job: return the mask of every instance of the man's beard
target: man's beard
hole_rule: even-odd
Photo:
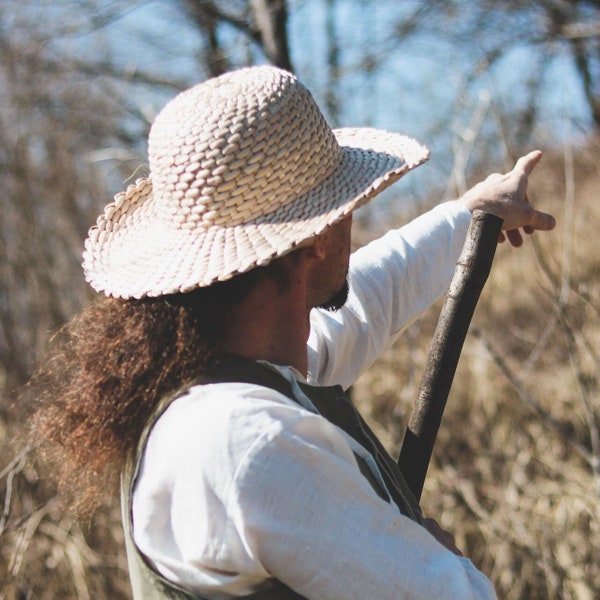
[[[333,312],[338,310],[342,308],[345,304],[348,298],[349,292],[349,282],[347,276],[343,285],[329,300],[322,304],[317,307]]]

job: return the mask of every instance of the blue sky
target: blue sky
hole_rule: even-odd
[[[405,133],[422,141],[433,151],[429,166],[419,170],[403,183],[406,190],[434,183],[443,187],[451,171],[457,142],[478,109],[485,108],[481,130],[486,131],[485,145],[498,145],[497,161],[502,162],[502,134],[495,114],[504,111],[520,98],[531,61],[530,51],[525,47],[514,49],[467,94],[460,105],[455,104],[456,93],[462,88],[471,49],[450,44],[439,37],[422,34],[399,46],[385,41],[393,38],[390,5],[394,11],[411,6],[411,2],[395,3],[379,0],[368,2],[336,2],[335,27],[341,52],[343,78],[336,91],[341,110],[338,124],[352,126],[368,125]],[[152,0],[139,3],[107,27],[88,35],[65,36],[54,42],[70,50],[111,60],[128,74],[140,70],[192,83],[204,78],[195,59],[200,50],[195,30],[170,0]],[[299,77],[311,90],[325,113],[326,53],[326,13],[324,0],[291,0],[288,26],[292,59]],[[549,70],[537,123],[538,145],[556,143],[565,135],[575,135],[589,127],[589,118],[581,89],[571,62],[565,58],[555,60]],[[175,91],[166,90],[158,96],[149,96],[145,88],[131,89],[131,97],[150,118]],[[77,2],[48,3],[49,10],[67,22],[81,18]],[[244,63],[249,53],[256,59],[256,50],[238,43],[232,50],[233,62]],[[369,53],[379,58],[378,69],[371,74],[360,68],[360,60]],[[226,28],[220,34],[232,40],[236,33]],[[490,169],[500,169],[502,164],[491,164]],[[106,1],[107,10],[115,4]]]

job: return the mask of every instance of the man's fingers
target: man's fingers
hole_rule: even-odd
[[[513,230],[509,230],[505,232],[508,239],[510,243],[513,247],[520,247],[523,243],[523,239],[519,230],[514,228]]]
[[[527,225],[529,228],[546,231],[554,228],[556,223],[555,219],[552,215],[536,210],[534,210],[530,221]]]
[[[500,242],[507,238],[513,246],[520,246],[523,242],[522,236],[518,229],[525,233],[531,233],[535,230],[549,231],[555,227],[555,219],[549,214],[538,211],[530,206],[527,192],[528,180],[529,176],[542,157],[541,151],[535,150],[518,159],[512,171],[505,174],[493,174],[466,192],[460,200],[472,211],[477,209],[496,215],[504,220],[504,230],[515,232],[498,237]]]
[[[538,150],[535,150],[522,157],[518,159],[512,171],[521,171],[524,175],[529,176],[532,171],[537,164],[540,160],[542,156],[542,152]]]

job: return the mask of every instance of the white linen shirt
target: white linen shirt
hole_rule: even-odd
[[[152,429],[143,456],[132,503],[134,539],[139,549],[166,578],[205,597],[226,599],[249,594],[266,579],[275,577],[310,600],[391,600],[419,598],[455,599],[496,598],[490,582],[471,562],[448,551],[421,526],[403,516],[395,505],[380,498],[359,470],[348,437],[335,425],[276,391],[248,383],[221,383],[195,386],[171,404]],[[346,306],[337,312],[313,311],[308,346],[309,384],[350,386],[391,342],[403,328],[446,291],[463,244],[470,217],[469,211],[457,202],[447,202],[354,253],[350,262],[350,295]],[[290,367],[275,367],[293,383],[303,377]]]

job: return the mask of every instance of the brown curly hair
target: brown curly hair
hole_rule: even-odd
[[[152,298],[124,300],[104,297],[91,304],[65,326],[55,337],[52,350],[45,364],[28,384],[25,394],[33,398],[35,407],[31,430],[32,443],[41,448],[41,454],[53,464],[60,490],[65,494],[73,508],[82,516],[89,516],[103,503],[117,492],[119,475],[126,458],[136,447],[143,428],[159,401],[166,395],[210,372],[222,354],[219,338],[227,308],[242,299],[255,284],[260,268],[230,280],[187,293]]]

